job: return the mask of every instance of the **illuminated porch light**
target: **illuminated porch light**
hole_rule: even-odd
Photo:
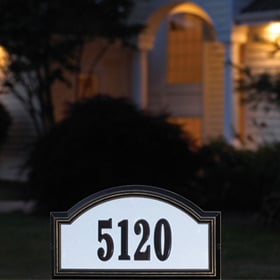
[[[1,68],[3,69],[6,65],[7,67],[8,61],[8,55],[5,49],[0,45],[0,70]]]
[[[280,34],[280,22],[273,22],[269,24],[266,29],[266,35],[267,37],[270,41],[274,41],[279,40]]]

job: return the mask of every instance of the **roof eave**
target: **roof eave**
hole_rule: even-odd
[[[280,21],[280,9],[277,10],[269,11],[253,12],[240,14],[235,17],[235,23],[238,24],[254,25],[266,23],[272,21]]]

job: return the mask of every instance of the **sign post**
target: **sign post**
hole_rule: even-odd
[[[194,279],[220,279],[221,236],[220,229],[220,212],[205,212],[189,200],[172,192],[160,188],[136,185],[111,188],[92,195],[79,202],[67,212],[51,212],[52,240],[52,279],[62,279],[139,278],[164,278],[173,279],[177,278]]]

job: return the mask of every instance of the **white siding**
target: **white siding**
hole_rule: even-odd
[[[250,147],[254,147],[260,145],[277,141],[280,141],[280,114],[279,110],[270,110],[268,113],[264,110],[260,109],[256,111],[251,110],[247,107],[246,114],[246,127],[245,125],[246,132],[245,137],[246,135],[246,146]]]
[[[224,103],[224,46],[220,43],[215,42],[211,43],[205,43],[204,48],[204,72],[203,87],[204,91],[203,100],[204,105],[203,126],[203,135],[204,141],[206,141],[223,135]]]
[[[23,170],[24,165],[28,157],[31,147],[35,140],[35,133],[32,124],[31,120],[19,101],[11,93],[6,95],[0,95],[0,102],[4,104],[5,107],[10,114],[12,118],[12,124],[9,131],[7,139],[3,146],[0,147],[0,179],[11,180],[26,180],[26,171],[28,170]]]
[[[276,108],[272,108],[270,105],[270,111],[264,110],[265,104],[259,106],[258,110],[252,110],[249,105],[246,106],[245,115],[245,140],[250,139],[251,140],[246,142],[248,146],[253,146],[265,143],[276,141],[280,141],[280,110]],[[270,54],[273,49],[271,45],[258,42],[253,40],[255,34],[261,34],[262,28],[255,27],[250,29],[249,37],[251,40],[246,44],[245,59],[245,65],[249,66],[254,74],[259,74],[265,72],[271,73],[275,73],[280,72],[280,55],[272,56]]]
[[[248,43],[246,46],[246,64],[250,66],[254,72],[254,73],[258,73],[275,71],[280,70],[280,57],[278,56],[271,56],[269,55],[273,49],[272,45],[267,44],[269,45],[258,43]]]

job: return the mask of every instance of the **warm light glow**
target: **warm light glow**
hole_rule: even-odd
[[[274,41],[279,38],[280,34],[280,22],[273,22],[269,24],[266,30],[267,32],[267,36],[269,40]]]
[[[7,67],[8,59],[8,55],[5,49],[1,46],[0,47],[0,69],[5,67],[6,65]]]

